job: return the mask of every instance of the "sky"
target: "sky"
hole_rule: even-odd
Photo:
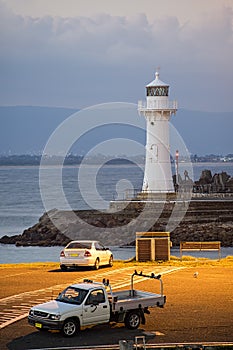
[[[170,84],[170,97],[178,100],[180,108],[210,112],[233,111],[233,0],[117,0],[4,0],[0,0],[0,69],[1,83],[0,106],[22,105],[82,108],[105,102],[136,102],[145,98],[145,86],[154,79],[155,70],[159,67],[160,79]]]

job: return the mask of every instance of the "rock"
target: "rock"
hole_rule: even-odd
[[[233,192],[233,177],[231,178],[229,178],[226,183],[226,188],[228,192]]]
[[[18,235],[10,236],[4,235],[6,236],[1,237],[0,239],[0,243],[5,244],[15,244],[15,243],[17,240],[19,236]]]
[[[210,170],[203,170],[199,180],[195,181],[194,188],[194,192],[209,193],[217,193],[228,192],[232,193],[233,191],[233,178],[225,172],[217,173],[219,174],[215,174],[214,173],[213,178]]]
[[[210,170],[203,170],[200,177],[199,182],[201,184],[210,184],[212,181],[212,175]]]

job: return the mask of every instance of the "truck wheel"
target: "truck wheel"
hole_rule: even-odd
[[[74,319],[70,318],[70,319],[65,320],[62,328],[62,332],[65,337],[71,337],[75,335],[78,331],[79,330],[79,326],[78,322]]]
[[[97,270],[99,269],[99,264],[100,266],[99,259],[97,258],[94,265],[94,269]]]
[[[109,259],[109,266],[112,267],[113,265],[113,257],[112,255]]]
[[[137,329],[139,327],[140,323],[140,316],[138,312],[136,311],[131,311],[133,312],[129,312],[126,316],[125,319],[124,323],[125,321],[125,326],[129,329]]]

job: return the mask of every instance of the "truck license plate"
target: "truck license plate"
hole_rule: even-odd
[[[42,324],[40,323],[35,323],[35,327],[38,328],[42,328]]]
[[[74,257],[78,257],[78,254],[70,254],[70,256]]]

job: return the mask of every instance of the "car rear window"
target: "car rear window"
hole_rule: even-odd
[[[91,247],[92,243],[88,242],[71,242],[67,247],[67,249],[91,249]]]

